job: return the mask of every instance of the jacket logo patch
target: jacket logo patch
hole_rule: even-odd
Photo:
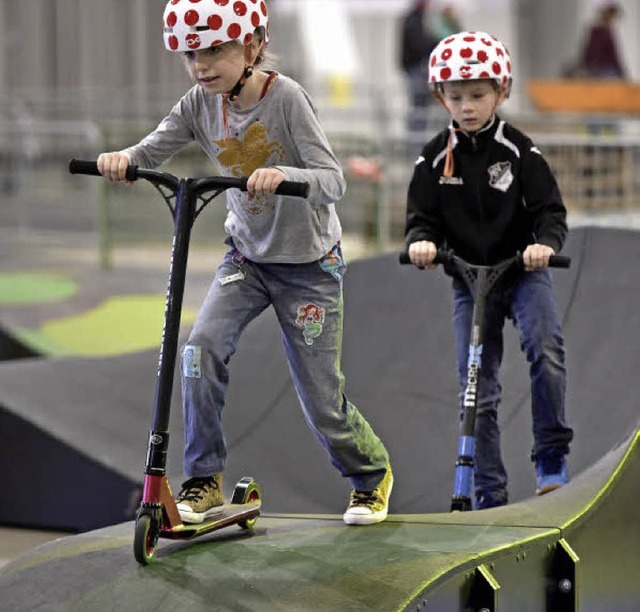
[[[509,189],[514,179],[511,169],[511,162],[498,162],[489,168],[488,169],[490,186],[500,191],[505,192]]]
[[[458,177],[452,177],[440,176],[439,183],[440,184],[459,185],[463,185],[464,183],[462,178]]]

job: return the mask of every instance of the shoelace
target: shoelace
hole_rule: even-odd
[[[377,492],[379,490],[375,490],[370,492],[366,491],[361,491],[353,490],[351,496],[351,505],[359,505],[370,506],[381,500]]]
[[[192,478],[183,483],[181,492],[178,497],[178,501],[198,501],[202,499],[206,493],[206,489],[207,487],[215,489],[219,488],[216,480],[211,478]]]

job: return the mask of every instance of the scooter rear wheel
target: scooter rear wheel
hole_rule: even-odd
[[[153,559],[157,546],[160,530],[158,523],[148,514],[141,514],[137,520],[135,528],[133,548],[134,548],[134,555],[137,562],[142,565],[148,565]]]
[[[241,479],[235,487],[232,499],[232,503],[241,504],[246,504],[260,501],[261,497],[261,493],[259,485],[250,477],[246,477]],[[258,513],[252,517],[244,519],[238,522],[238,526],[242,529],[247,530],[253,529],[258,519],[259,513]]]

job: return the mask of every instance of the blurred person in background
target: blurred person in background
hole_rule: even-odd
[[[246,193],[234,188],[226,191],[227,215],[225,226],[228,247],[181,354],[184,427],[185,431],[184,470],[187,477],[176,500],[182,521],[197,524],[221,512],[225,503],[222,482],[228,450],[221,427],[229,379],[229,364],[245,327],[271,305],[277,314],[291,374],[307,422],[335,468],[352,486],[350,501],[342,519],[348,525],[366,525],[386,520],[393,479],[387,450],[359,410],[346,397],[341,362],[343,323],[343,278],[347,267],[341,251],[341,226],[335,206],[347,188],[342,170],[327,140],[309,96],[296,81],[273,70],[265,70],[265,48],[268,41],[268,17],[266,3],[246,0],[195,3],[191,0],[169,0],[164,11],[164,40],[167,50],[179,53],[194,84],[156,129],[137,144],[122,151],[100,154],[97,168],[108,181],[124,181],[129,164],[154,169],[191,142],[197,142],[222,176],[248,177]],[[274,194],[284,180],[306,182],[311,186],[306,200]]]
[[[591,78],[625,78],[625,72],[620,59],[614,30],[615,22],[622,16],[622,7],[616,3],[606,3],[600,7],[596,21],[590,28],[584,49],[583,58],[584,75]]]
[[[428,68],[427,64],[429,55],[436,44],[438,39],[433,36],[429,21],[429,0],[415,0],[411,8],[401,19],[400,36],[400,65],[407,78],[409,102],[410,106],[408,124],[409,131],[423,133],[427,126],[427,110],[432,98],[426,78]]]
[[[456,10],[455,6],[451,4],[447,4],[442,7],[433,21],[432,29],[437,41],[464,30]]]

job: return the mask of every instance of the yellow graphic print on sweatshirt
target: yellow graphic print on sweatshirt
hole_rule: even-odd
[[[283,146],[277,142],[269,142],[267,128],[259,122],[255,122],[248,129],[244,135],[244,140],[234,137],[214,141],[219,148],[218,161],[229,169],[232,175],[238,177],[249,176],[255,169],[267,166],[267,161],[272,166],[283,163],[285,154]],[[270,198],[256,197],[250,201],[245,193],[243,197],[243,204],[251,214],[259,214],[273,206]]]

